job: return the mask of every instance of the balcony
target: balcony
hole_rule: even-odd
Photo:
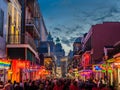
[[[36,52],[37,50],[34,40],[31,36],[30,34],[26,33],[25,38],[25,44],[29,44]]]
[[[21,35],[19,34],[20,35],[16,34],[18,35],[14,34],[9,34],[8,37],[8,42],[6,42],[10,45],[23,45],[21,43],[21,39],[24,39],[24,45],[28,45],[27,44],[33,48],[31,49],[35,49],[33,50],[37,51],[36,46],[34,42],[34,40],[30,34],[27,33],[22,36],[25,38],[21,38]]]
[[[30,33],[34,38],[40,38],[40,23],[38,19],[37,18],[35,19],[26,19],[26,31]]]

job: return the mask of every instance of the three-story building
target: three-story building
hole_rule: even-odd
[[[6,48],[7,52],[7,57],[10,59],[12,59],[12,68],[11,68],[13,72],[12,73],[12,80],[14,80],[18,81],[30,78],[32,79],[34,78],[35,80],[36,76],[36,73],[35,73],[37,70],[36,65],[40,63],[40,60],[37,52],[37,48],[40,38],[40,17],[41,15],[38,2],[37,0],[10,0],[10,2],[8,4],[8,27],[7,44]],[[18,66],[14,66],[15,63],[18,63],[19,61],[19,68]],[[18,68],[18,70],[14,70],[14,68]],[[28,64],[28,67],[25,66]],[[22,65],[23,64],[25,65]]]

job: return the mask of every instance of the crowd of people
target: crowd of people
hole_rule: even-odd
[[[112,87],[108,87],[106,83],[105,83],[103,79],[100,79],[99,81],[95,79],[93,80],[94,79],[89,79],[85,81],[77,79],[66,79],[62,78],[60,79],[42,79],[31,81],[33,80],[27,80],[23,82],[22,81],[18,83],[19,82],[14,81],[12,84],[11,80],[8,80],[8,82],[4,84],[1,80],[0,82],[0,90],[116,90]]]

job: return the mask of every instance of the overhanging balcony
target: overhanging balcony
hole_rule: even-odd
[[[26,19],[26,31],[28,32],[36,39],[40,38],[40,27],[39,20],[38,19],[34,20],[36,19]]]
[[[8,35],[8,39],[7,46],[8,44],[10,48],[11,45],[11,47],[17,45],[15,46],[20,46],[24,47],[29,46],[30,47],[35,51],[37,51],[36,46],[34,42],[34,40],[31,36],[31,35],[27,33],[23,35],[23,38],[24,36],[24,42],[25,43],[21,44],[21,40],[22,38],[23,39],[22,37],[21,39],[21,36],[21,35],[16,34],[18,35],[14,34],[10,34]]]

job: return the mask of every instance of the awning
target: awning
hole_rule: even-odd
[[[113,58],[112,59],[108,59],[107,62],[108,63],[112,63],[116,60]]]
[[[120,63],[120,57],[115,58],[115,62],[114,60],[115,63]]]
[[[107,60],[108,63],[119,62],[120,62],[120,57],[116,57],[118,58],[112,58]]]

